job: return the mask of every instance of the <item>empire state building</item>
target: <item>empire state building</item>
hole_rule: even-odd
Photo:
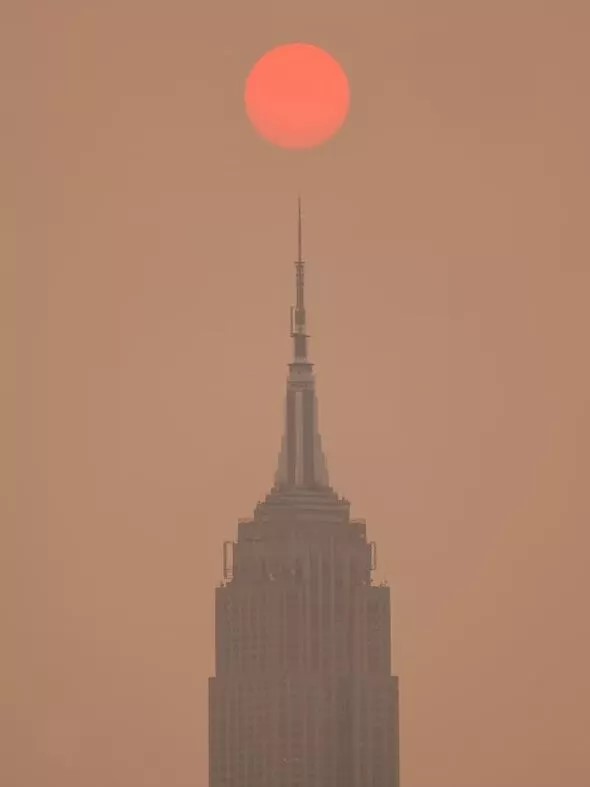
[[[313,366],[309,359],[304,296],[304,262],[301,251],[301,210],[299,206],[296,276],[296,303],[291,312],[292,359],[287,377],[285,426],[274,485],[249,518],[238,522],[237,541],[224,543],[223,581],[215,591],[215,676],[209,679],[209,787],[399,787],[398,684],[391,672],[390,597],[388,586],[373,584],[372,575],[376,562],[376,544],[367,541],[365,520],[351,519],[349,503],[331,488],[318,427],[318,407]]]

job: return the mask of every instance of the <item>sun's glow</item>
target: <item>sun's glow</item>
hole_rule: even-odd
[[[321,144],[333,136],[342,126],[348,113],[350,102],[350,92],[348,79],[341,65],[326,51],[314,45],[302,43],[293,43],[277,47],[269,51],[255,63],[246,80],[245,93],[245,102],[247,114],[256,131],[269,142],[284,148],[309,148]]]

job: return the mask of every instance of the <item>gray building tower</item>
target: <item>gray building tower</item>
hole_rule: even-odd
[[[367,542],[365,520],[350,519],[349,503],[330,488],[318,427],[318,411],[313,368],[308,356],[304,294],[304,263],[301,251],[301,210],[299,206],[296,272],[296,304],[290,313],[294,353],[287,379],[285,427],[274,486],[249,519],[239,521],[237,541],[224,543],[224,580],[215,592],[215,676],[209,680],[209,787],[399,787],[398,700],[397,678],[391,675],[390,588],[371,582],[376,556],[375,544]]]

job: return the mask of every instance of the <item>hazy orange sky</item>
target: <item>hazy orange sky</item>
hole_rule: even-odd
[[[588,99],[590,5],[584,0],[469,0],[248,2],[8,0],[3,5],[3,214],[9,348],[9,437],[2,578],[8,583],[0,710],[0,782],[7,787],[205,787],[207,780],[207,679],[213,668],[213,590],[221,575],[221,546],[271,485],[280,439],[295,247],[296,194],[303,193],[312,357],[317,364],[320,422],[334,486],[368,522],[369,537],[378,541],[379,572],[393,586],[394,668],[400,679],[403,787],[588,787],[590,780],[589,470],[590,434],[588,186],[590,122]],[[243,82],[254,60],[274,45],[295,39],[317,43],[338,58],[349,75],[353,102],[347,125],[329,145],[303,154],[271,148],[254,136],[242,107]]]

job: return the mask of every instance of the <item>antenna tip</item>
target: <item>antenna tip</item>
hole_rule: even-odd
[[[301,201],[301,197],[302,196],[298,195],[298,261],[302,263],[302,220]]]

